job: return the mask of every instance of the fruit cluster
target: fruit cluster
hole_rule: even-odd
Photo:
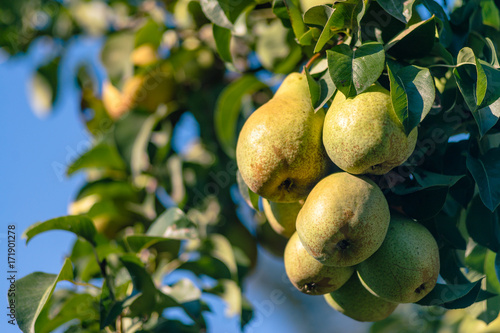
[[[237,164],[242,177],[250,190],[263,197],[263,207],[270,224],[276,232],[289,239],[284,252],[285,268],[290,281],[299,291],[311,295],[323,295],[332,307],[352,318],[361,321],[378,321],[390,315],[399,303],[418,302],[434,288],[439,274],[439,253],[436,241],[424,226],[398,213],[391,211],[382,191],[366,174],[382,175],[404,162],[414,150],[417,137],[417,128],[407,136],[393,109],[389,92],[377,83],[355,97],[347,98],[338,91],[327,113],[322,109],[315,111],[312,104],[307,79],[304,74],[292,73],[284,81],[272,99],[254,112],[243,126],[237,144]],[[334,165],[344,171],[331,173]]]

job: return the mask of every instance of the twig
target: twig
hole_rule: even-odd
[[[303,68],[302,73],[303,74],[304,74],[306,69],[310,69],[309,68],[315,60],[319,57],[321,53],[317,53],[313,55],[306,64]]]

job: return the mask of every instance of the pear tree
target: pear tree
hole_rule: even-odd
[[[0,3],[0,47],[8,61],[31,54],[40,45],[49,45],[50,55],[31,72],[33,96],[50,114],[70,83],[78,87],[79,117],[93,145],[65,167],[65,176],[86,175],[66,214],[32,224],[23,234],[27,244],[40,234],[62,229],[77,236],[58,274],[34,271],[16,280],[16,296],[9,294],[9,304],[16,304],[15,324],[23,332],[213,332],[212,316],[218,311],[206,301],[212,296],[222,300],[242,331],[258,319],[259,306],[247,300],[246,282],[265,261],[267,251],[280,265],[284,279],[273,280],[297,300],[304,295],[334,314],[371,323],[371,332],[440,332],[444,331],[491,332],[500,331],[500,121],[500,61],[500,6],[494,0],[407,0],[153,0],[139,1],[117,0],[7,1]],[[88,41],[99,45],[99,55],[74,64],[71,73],[62,70],[72,60],[74,46],[84,47]],[[170,314],[176,309],[188,320],[180,320]],[[325,324],[319,331],[330,332],[332,327]],[[309,310],[289,318],[308,316]]]

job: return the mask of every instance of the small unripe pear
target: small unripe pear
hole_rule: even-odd
[[[322,295],[337,290],[350,278],[354,271],[354,267],[339,267],[325,266],[309,255],[309,254],[303,246],[297,234],[298,233],[294,233],[288,242],[284,254],[284,262],[287,275],[292,284],[300,291],[306,294],[313,295]]]
[[[305,198],[313,187],[324,175],[327,169],[329,162],[323,146],[321,136],[324,119],[324,110],[319,110],[315,112],[312,103],[307,78],[304,74],[292,73],[287,76],[273,98],[256,110],[246,121],[239,135],[236,150],[236,158],[239,170],[243,179],[249,188],[254,192],[265,198],[275,202],[295,202]]]
[[[324,297],[326,301],[331,307],[349,317],[358,321],[368,322],[379,321],[386,318],[395,310],[398,305],[397,303],[390,302],[373,295],[363,287],[356,273],[354,273],[348,281],[338,290],[325,295]]]
[[[416,302],[428,294],[435,286],[438,276],[440,267],[438,246],[432,234],[422,225],[404,216],[393,213],[386,238],[377,252],[358,266],[358,272],[363,285],[374,294],[389,301],[401,303],[409,303]]]
[[[352,98],[346,99],[344,95],[338,91],[326,116],[323,133],[323,143],[330,159],[343,170],[353,174],[368,174],[382,175],[404,162],[412,153],[415,147],[417,138],[417,128],[413,129],[407,136],[402,125],[398,119],[393,108],[389,91],[378,85],[373,85],[364,92]]]
[[[298,234],[304,246],[313,257],[325,265],[336,266],[353,266],[367,259],[379,248],[385,237],[389,223],[390,217],[388,204],[380,188],[370,179],[341,172],[329,176],[320,181],[310,193],[298,215],[296,226]]]
[[[263,199],[262,203],[263,205],[264,212],[269,223],[275,232],[287,238],[290,238],[296,230],[296,220],[299,212],[304,202],[302,200],[298,202],[290,203],[277,203],[266,200],[268,199]]]

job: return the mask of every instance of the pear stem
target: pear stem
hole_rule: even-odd
[[[305,69],[309,69],[314,61],[319,57],[321,53],[317,53],[313,55],[309,60],[304,67],[302,71],[302,75],[303,74],[305,73]]]

